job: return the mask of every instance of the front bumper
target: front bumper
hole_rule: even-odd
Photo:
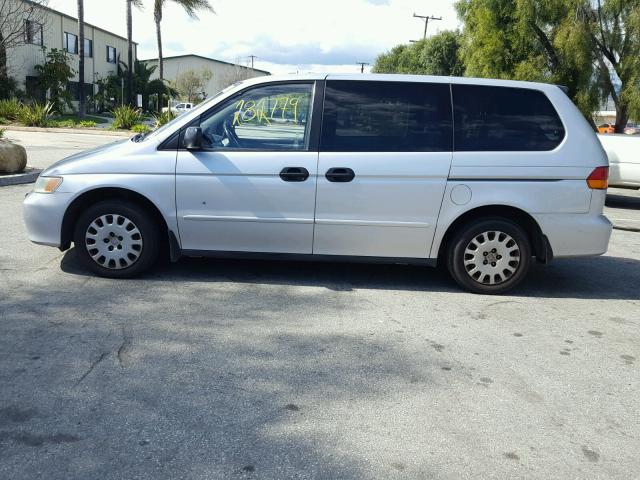
[[[23,206],[23,216],[27,229],[29,239],[33,242],[39,244],[56,247],[61,247],[61,234],[63,218],[69,203],[72,198],[72,193],[57,193],[45,194],[32,192],[26,195]]]
[[[542,231],[547,237],[551,246],[554,258],[603,255],[607,250],[612,230],[612,224],[604,215],[582,214],[536,214],[534,216]]]

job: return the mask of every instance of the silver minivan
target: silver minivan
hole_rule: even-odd
[[[64,159],[44,171],[25,200],[24,213],[31,241],[65,250],[74,244],[78,260],[96,274],[111,277],[133,277],[150,268],[160,256],[231,256],[386,262],[432,265],[443,263],[461,287],[478,293],[501,293],[517,285],[525,276],[533,259],[546,264],[556,257],[599,255],[606,251],[612,226],[602,214],[608,179],[608,160],[590,125],[558,85],[464,78],[394,75],[297,75],[253,79],[234,85],[157,130]]]

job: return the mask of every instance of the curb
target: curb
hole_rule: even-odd
[[[0,187],[5,186],[18,185],[23,184],[34,183],[42,171],[42,169],[27,167],[24,172],[18,173],[16,174],[0,175]]]
[[[97,135],[121,137],[132,137],[135,133],[127,131],[122,131],[103,129],[92,129],[88,128],[82,129],[62,128],[27,127],[10,125],[6,125],[1,128],[7,132],[12,131],[25,131],[30,132],[53,133],[89,134]]]

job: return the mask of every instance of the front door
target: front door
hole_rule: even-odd
[[[318,172],[314,253],[332,255],[428,258],[451,163],[453,132],[449,83],[425,83],[337,80],[328,79],[326,87]]]
[[[196,125],[202,127],[204,147],[199,151],[179,150],[176,169],[176,202],[181,245],[184,250],[292,253],[311,253],[312,247],[318,148],[310,149],[311,116],[314,91],[314,82],[292,82],[263,85],[252,87],[224,101],[202,115]]]

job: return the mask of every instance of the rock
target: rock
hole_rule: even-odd
[[[26,150],[21,146],[5,140],[0,140],[0,174],[5,173],[18,173],[23,171],[27,164],[27,157]]]

